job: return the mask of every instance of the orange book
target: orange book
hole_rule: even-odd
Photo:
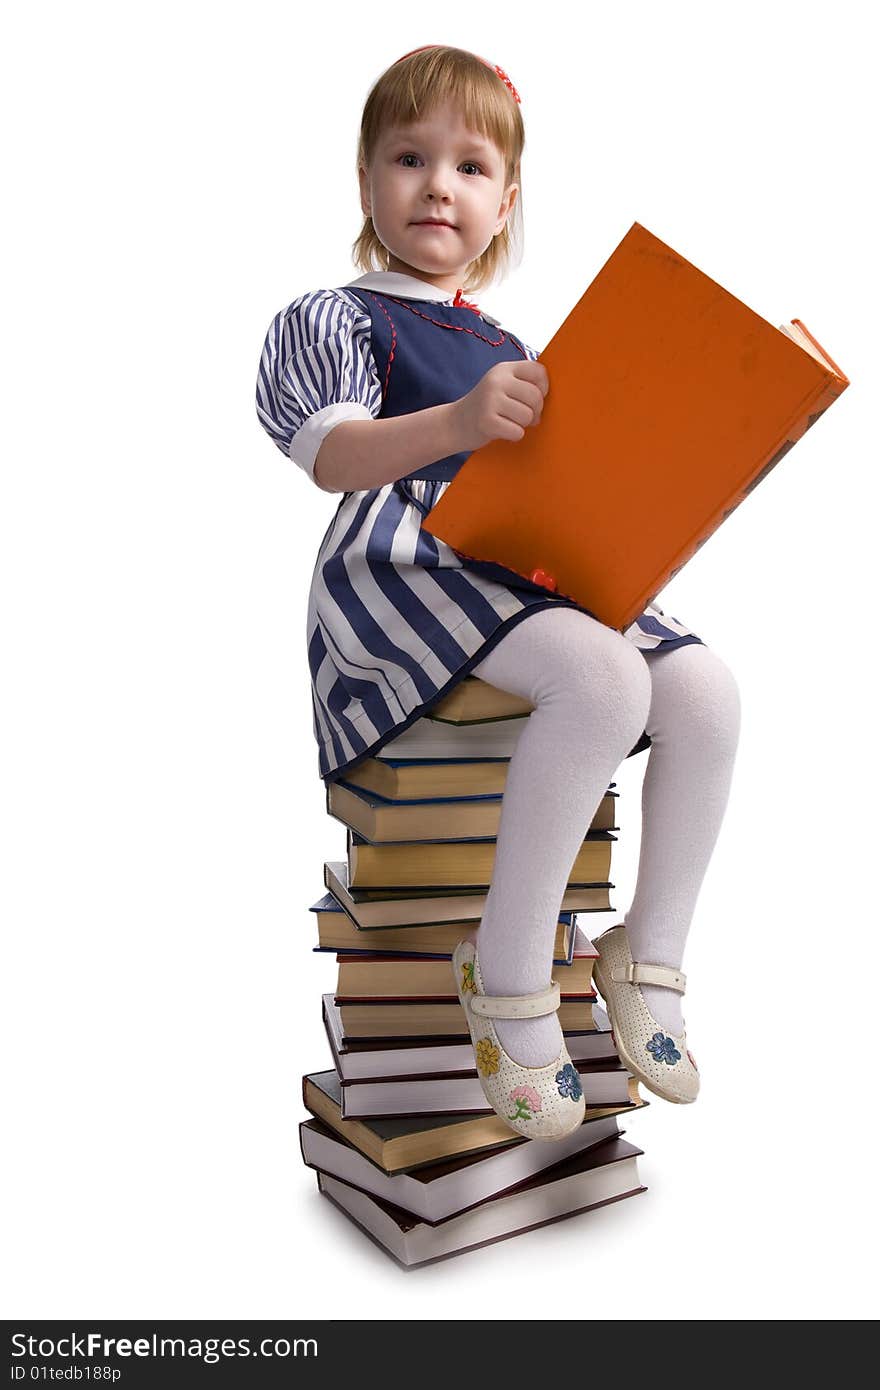
[[[467,559],[491,561],[577,601],[608,626],[624,631],[850,383],[799,319],[777,329],[639,224],[634,223],[538,359],[547,367],[550,385],[539,424],[517,442],[496,440],[473,452],[421,524]]]

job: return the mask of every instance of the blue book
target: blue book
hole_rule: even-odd
[[[418,955],[422,957],[451,959],[452,951],[461,939],[477,928],[478,922],[455,921],[407,924],[383,928],[361,929],[353,917],[331,893],[327,893],[309,908],[317,916],[319,943],[312,951],[351,955]],[[572,964],[576,936],[577,914],[571,911],[559,912],[554,964]]]

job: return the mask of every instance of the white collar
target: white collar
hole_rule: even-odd
[[[365,274],[347,284],[344,288],[358,288],[373,289],[402,298],[422,299],[442,303],[452,304],[455,296],[448,291],[436,285],[399,272],[385,271],[373,271]],[[494,326],[499,326],[501,322],[481,309],[480,314],[485,321]]]

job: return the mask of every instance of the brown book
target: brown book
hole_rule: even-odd
[[[356,765],[348,769],[343,780],[350,786],[355,786],[389,800],[427,800],[487,795],[504,795],[511,755],[489,757],[479,756],[432,756],[395,757],[379,755],[365,757]],[[637,752],[650,745],[645,734],[632,751]],[[617,796],[612,782],[606,795]]]
[[[607,1139],[534,1176],[505,1196],[483,1203],[468,1212],[428,1226],[410,1214],[325,1172],[317,1172],[318,1189],[353,1220],[373,1241],[405,1268],[432,1263],[647,1191],[640,1179],[637,1161],[644,1151],[621,1137]]]
[[[405,730],[383,745],[380,755],[382,761],[429,759],[444,761],[510,759],[516,751],[519,739],[527,726],[530,715],[485,721],[457,723],[432,719],[426,714],[416,720]],[[650,738],[644,730],[626,757],[631,757],[650,746]]]
[[[483,1154],[512,1145],[538,1142],[517,1134],[496,1114],[481,1116],[408,1116],[400,1119],[344,1120],[341,1115],[341,1084],[335,1069],[303,1076],[303,1103],[309,1112],[327,1125],[387,1173],[410,1171],[428,1164],[467,1154]],[[602,1116],[622,1114],[643,1107],[646,1103],[640,1096],[629,1104],[587,1110],[584,1123]]]
[[[418,800],[391,801],[341,780],[328,784],[326,791],[327,812],[367,841],[376,844],[451,841],[497,837],[502,809],[502,795]],[[606,793],[599,805],[589,826],[590,830],[615,830],[616,794]]]
[[[339,1005],[345,1040],[369,1039],[420,1038],[432,1036],[446,1041],[470,1035],[466,1018],[457,996],[398,1001],[389,999]],[[595,1027],[592,1005],[596,997],[595,993],[562,999],[558,1012],[561,1031],[592,1031]]]
[[[376,845],[368,843],[350,829],[347,834],[349,880],[352,886],[374,888],[434,889],[440,887],[488,891],[493,874],[496,848],[496,839],[436,841],[413,844]],[[616,837],[607,831],[590,831],[578,849],[568,880],[568,886],[586,886],[607,881],[611,860],[611,846]]]
[[[367,756],[344,774],[346,783],[391,800],[424,799],[489,795],[504,795],[510,761],[510,757],[478,758],[388,758]]]
[[[322,996],[322,1019],[330,1047],[335,1069],[341,1081],[380,1080],[463,1072],[473,1067],[475,1059],[470,1037],[448,1040],[431,1036],[416,1038],[407,1037],[384,1041],[370,1040],[345,1040],[340,1010],[330,993]],[[617,1055],[607,1014],[597,1001],[590,1004],[594,1024],[591,1030],[563,1034],[573,1064]]]
[[[337,978],[336,1001],[340,1005],[386,997],[394,999],[443,996],[455,990],[455,983],[450,956],[439,959],[427,959],[419,956],[391,955],[376,952],[369,955],[337,954]],[[592,976],[593,962],[599,952],[580,929],[576,929],[572,961],[553,965],[550,978],[560,984],[561,996],[592,993]]]
[[[447,695],[428,710],[425,717],[443,722],[461,724],[516,717],[532,712],[534,708],[530,701],[512,693],[503,691],[469,673]]]
[[[422,523],[423,530],[454,547],[465,560],[496,562],[535,584],[576,600],[602,622],[623,632],[850,384],[847,377],[799,319],[776,328],[638,223],[633,224],[540,356],[550,376],[540,424],[518,441],[494,440],[472,453]],[[795,478],[789,474],[792,506],[796,506]]]
[[[417,887],[402,889],[365,889],[351,885],[347,861],[324,861],[324,884],[360,930],[369,931],[385,927],[436,925],[453,922],[465,926],[480,923],[485,906],[486,891],[461,890],[454,887],[428,889]],[[607,914],[611,912],[610,891],[615,885],[608,880],[582,887],[567,886],[560,907],[561,912],[581,912],[585,914]],[[600,934],[598,926],[591,934]]]

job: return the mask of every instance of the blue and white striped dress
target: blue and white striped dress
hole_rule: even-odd
[[[320,545],[308,601],[307,642],[312,685],[313,729],[319,748],[319,775],[328,783],[402,733],[479,663],[502,636],[534,608],[575,602],[534,587],[513,588],[465,565],[450,546],[421,529],[421,521],[450,482],[415,478],[344,495]],[[266,335],[258,375],[256,403],[258,419],[279,449],[314,480],[314,462],[324,437],[341,420],[379,417],[383,403],[382,384],[372,348],[372,321],[362,299],[347,288],[452,306],[452,295],[438,287],[396,272],[370,272],[344,287],[305,292],[275,316]],[[622,634],[644,651],[703,641],[687,627],[653,604]],[[486,333],[499,322],[480,310]],[[522,343],[529,359],[539,354]]]

